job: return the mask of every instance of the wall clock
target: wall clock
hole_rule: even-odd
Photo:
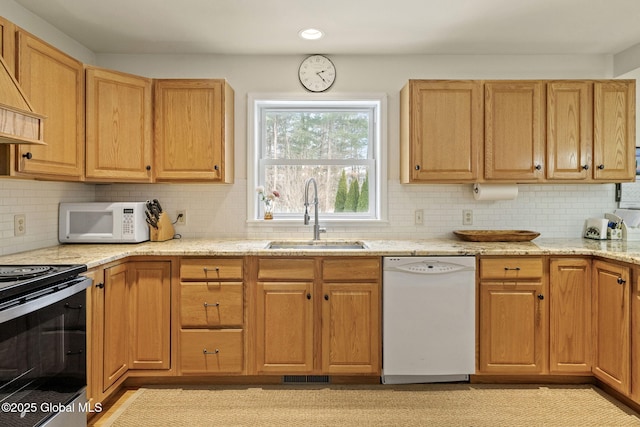
[[[300,82],[308,91],[315,92],[322,92],[328,90],[333,84],[336,78],[336,70],[334,65],[330,59],[323,55],[311,55],[303,60],[299,68],[299,78]]]

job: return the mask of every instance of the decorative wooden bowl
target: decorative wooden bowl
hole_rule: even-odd
[[[531,241],[540,235],[540,233],[526,230],[455,230],[453,233],[461,239],[466,241],[481,242],[518,242]]]

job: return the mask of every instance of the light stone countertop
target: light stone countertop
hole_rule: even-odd
[[[4,256],[0,257],[0,264],[85,264],[90,268],[131,256],[410,256],[493,255],[592,255],[625,262],[640,264],[640,242],[612,241],[598,241],[579,238],[573,239],[546,239],[538,238],[531,242],[493,242],[487,243],[467,242],[454,238],[448,239],[404,240],[383,240],[349,239],[364,242],[366,249],[311,249],[307,250],[279,249],[275,250],[266,248],[271,240],[253,240],[179,239],[162,242],[148,242],[137,244],[67,244]],[[347,241],[347,239],[331,240],[332,241]]]

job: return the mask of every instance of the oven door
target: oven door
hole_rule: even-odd
[[[56,421],[72,415],[63,425],[86,425],[86,397],[84,393],[86,386],[86,289],[92,282],[86,278],[72,279],[70,286],[39,291],[35,294],[16,299],[15,304],[0,311],[0,397],[0,425],[17,426],[56,425]]]

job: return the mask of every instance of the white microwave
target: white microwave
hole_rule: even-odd
[[[135,243],[149,240],[149,227],[145,219],[145,202],[87,202],[83,203],[60,203],[59,210],[59,242],[64,243]]]

